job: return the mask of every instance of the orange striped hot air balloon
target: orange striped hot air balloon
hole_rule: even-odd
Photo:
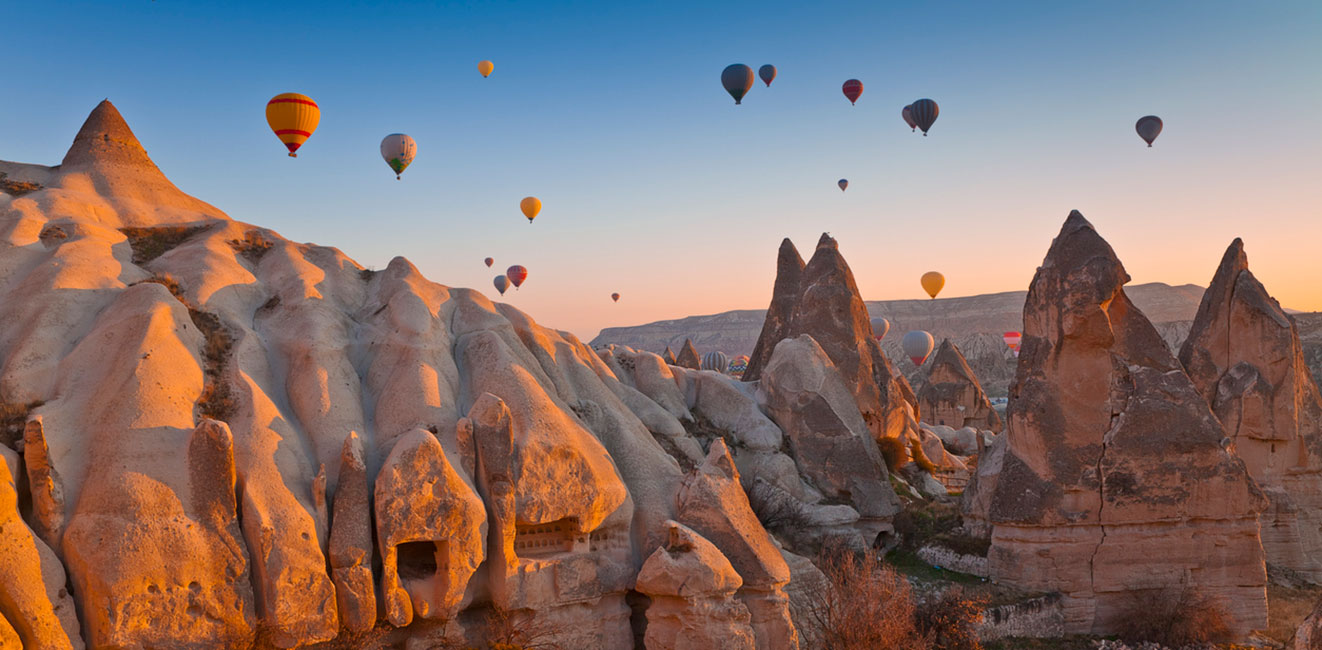
[[[319,108],[315,101],[304,95],[296,93],[283,93],[276,96],[269,101],[266,108],[266,117],[269,125],[275,134],[288,149],[290,157],[297,157],[296,152],[315,131],[319,123]]]

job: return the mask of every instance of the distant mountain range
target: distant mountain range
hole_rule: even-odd
[[[923,374],[901,351],[899,342],[904,332],[918,328],[931,332],[938,342],[949,337],[960,348],[990,396],[1005,396],[1014,373],[1014,358],[1002,341],[1003,332],[1021,330],[1026,290],[930,300],[866,301],[870,316],[888,318],[892,327],[883,341],[883,349],[900,370],[914,382]],[[692,340],[700,353],[717,350],[732,356],[751,353],[760,332],[766,310],[736,310],[716,314],[661,321],[635,326],[603,329],[591,344],[615,343],[659,353],[668,346],[677,352],[687,338]],[[1194,284],[1172,286],[1160,282],[1126,286],[1130,299],[1148,316],[1176,352],[1187,334],[1205,288]],[[1315,377],[1322,376],[1322,313],[1302,313],[1291,311],[1298,322],[1306,359]]]

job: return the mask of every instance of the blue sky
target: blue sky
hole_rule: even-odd
[[[193,2],[21,3],[7,8],[3,53],[10,82],[0,100],[0,159],[56,164],[95,102],[108,97],[120,109],[156,162],[177,185],[239,219],[275,229],[291,239],[337,246],[365,265],[379,267],[404,254],[436,282],[491,290],[484,256],[530,268],[529,282],[505,298],[544,323],[590,337],[601,327],[767,305],[779,239],[790,236],[806,257],[821,231],[836,235],[867,299],[920,297],[918,278],[927,269],[945,271],[949,296],[1024,288],[1069,209],[1081,209],[1113,245],[1137,282],[1206,283],[1229,240],[1243,236],[1254,271],[1287,307],[1322,311],[1322,76],[1322,3],[1312,2],[902,3],[622,3],[608,2],[374,3],[197,3]],[[289,159],[264,122],[265,100],[282,91],[307,93],[323,108],[321,126],[296,159]],[[732,62],[779,67],[772,87],[757,85],[739,107],[719,87],[720,70]],[[419,143],[418,159],[398,183],[376,151],[381,137],[392,132],[410,133]],[[909,132],[898,116],[905,103],[930,96],[942,109],[929,138]],[[1152,112],[1167,126],[1150,150],[1133,133],[1134,120]],[[529,227],[517,209],[527,194],[543,199],[543,214]],[[850,106],[839,85],[852,76],[866,85],[858,105]],[[493,59],[496,71],[485,80],[475,70],[479,59]]]

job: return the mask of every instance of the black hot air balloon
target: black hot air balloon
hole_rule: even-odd
[[[909,106],[910,115],[917,127],[920,128],[925,136],[939,115],[939,108],[936,102],[930,99],[918,99]]]
[[[721,82],[726,91],[735,99],[737,105],[741,104],[741,100],[754,84],[754,73],[751,67],[743,64],[731,64],[725,68],[721,75]]]
[[[1163,126],[1163,121],[1158,117],[1153,115],[1149,115],[1139,119],[1136,124],[1136,131],[1141,138],[1147,142],[1148,147],[1152,147],[1152,143],[1158,136],[1162,130]]]
[[[768,64],[760,67],[758,71],[758,75],[762,79],[768,88],[777,75],[777,69],[772,65]]]

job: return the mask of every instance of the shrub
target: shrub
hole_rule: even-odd
[[[904,444],[900,439],[891,437],[883,437],[878,440],[878,445],[889,470],[893,473],[898,473],[900,469],[908,460],[908,456],[906,448]]]
[[[894,531],[900,538],[900,545],[904,550],[915,552],[923,546],[944,536],[955,533],[963,524],[957,505],[937,502],[913,502],[893,518]]]
[[[915,464],[923,471],[932,474],[936,472],[936,467],[925,454],[919,441],[914,439],[909,446],[909,450]]]
[[[132,262],[137,265],[146,264],[179,245],[199,232],[205,230],[207,226],[169,226],[165,227],[142,228],[134,227],[121,228],[120,232],[126,236],[132,250]]]
[[[968,595],[961,587],[952,587],[933,598],[927,599],[916,607],[915,616],[917,628],[928,640],[934,650],[981,650],[977,629],[986,603],[985,597]]]
[[[44,404],[44,401],[34,401],[26,404],[10,402],[6,400],[0,400],[0,444],[14,448],[17,441],[23,438],[24,429],[29,415],[32,410]]]
[[[14,197],[19,197],[29,193],[43,189],[43,186],[34,182],[7,180],[8,173],[0,172],[0,191]]]
[[[181,302],[187,305],[181,286],[174,277],[169,274],[155,274],[151,277],[141,281],[142,282],[156,283],[165,286],[172,296]]]
[[[1148,641],[1174,648],[1197,644],[1225,642],[1233,637],[1229,622],[1229,617],[1222,602],[1190,586],[1186,585],[1169,589],[1151,589],[1131,592],[1130,600],[1118,620],[1117,636],[1130,643]]]
[[[224,372],[228,364],[229,354],[232,347],[232,337],[216,315],[189,307],[190,318],[206,338],[203,350],[204,388],[198,402],[198,411],[200,415],[217,420],[228,421],[232,416],[236,405],[229,384],[224,377]]]
[[[811,523],[798,500],[777,487],[758,477],[748,492],[750,507],[766,530],[783,534],[793,532],[808,527]]]
[[[857,554],[838,545],[825,549],[816,563],[827,579],[824,583],[805,587],[806,594],[793,605],[794,619],[801,635],[804,649],[841,650],[922,650],[930,646],[915,625],[915,607],[910,586],[906,579],[892,568],[882,563],[878,554],[872,551]]]
[[[241,239],[229,240],[228,244],[239,254],[254,264],[258,263],[263,256],[273,247],[273,242],[262,233],[257,230],[247,230]]]

